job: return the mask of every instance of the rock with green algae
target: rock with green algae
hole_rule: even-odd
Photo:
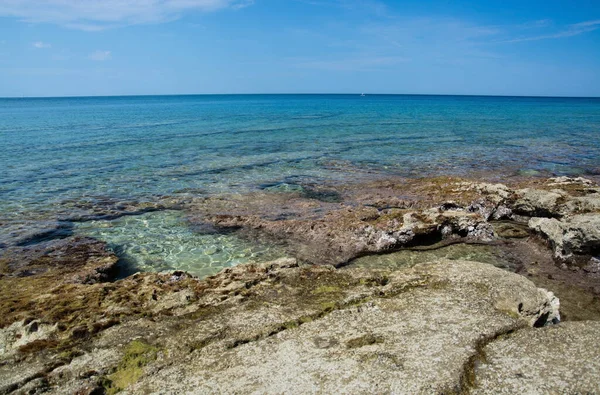
[[[246,385],[258,391],[286,391],[296,385],[277,369],[295,372],[307,384],[303,390],[342,388],[352,392],[466,391],[477,382],[472,366],[487,342],[493,343],[499,334],[550,322],[556,317],[557,301],[521,277],[491,271],[484,265],[455,261],[444,261],[395,272],[357,270],[337,271],[330,267],[300,267],[295,260],[283,260],[265,265],[245,265],[229,269],[203,281],[182,274],[139,274],[114,283],[101,283],[110,279],[109,267],[117,261],[98,240],[69,238],[6,248],[0,257],[0,291],[3,297],[0,306],[0,392],[19,391],[78,392],[122,389],[136,393],[196,390],[234,392]],[[518,195],[508,186],[445,180],[441,183],[431,182],[433,200],[422,203],[383,197],[376,207],[298,199],[291,207],[290,216],[274,216],[272,204],[265,204],[265,217],[244,214],[216,217],[218,224],[244,227],[288,238],[317,263],[339,263],[356,254],[384,251],[406,243],[427,241],[427,237],[454,233],[486,236],[487,218],[508,218]],[[562,198],[551,205],[553,221],[566,222],[583,211],[586,218],[595,216],[596,187],[580,180],[540,183],[535,196],[543,196],[544,191],[560,189]],[[127,368],[127,346],[137,341],[162,351],[133,369]],[[244,198],[234,203],[246,211]],[[582,234],[586,241],[595,232]],[[117,372],[128,372],[121,381]],[[593,245],[583,252],[595,252]],[[234,384],[225,386],[225,377]],[[282,207],[291,202],[283,198]],[[447,193],[455,194],[449,202]]]
[[[444,260],[392,272],[353,269],[341,271],[322,266],[301,267],[292,260],[282,260],[268,264],[237,266],[193,286],[203,289],[193,300],[186,299],[151,318],[132,317],[97,334],[81,346],[81,353],[45,375],[48,391],[60,393],[100,387],[127,372],[125,383],[134,376],[138,380],[125,388],[126,393],[239,392],[281,393],[292,392],[412,393],[419,392],[460,391],[466,388],[469,364],[484,343],[500,335],[517,329],[546,324],[557,317],[556,301],[548,292],[538,289],[525,278],[479,263]],[[128,356],[127,345],[135,341],[143,341],[142,363]],[[151,306],[167,294],[159,294],[156,300],[148,299],[145,304]]]
[[[189,391],[216,393],[250,392],[255,393],[436,393],[466,390],[468,370],[472,359],[484,344],[502,334],[522,328],[545,324],[557,314],[555,301],[548,292],[538,289],[525,278],[482,264],[463,261],[441,261],[387,274],[386,284],[376,286],[359,302],[338,305],[326,314],[291,328],[231,343],[225,338],[197,351],[182,364],[176,364],[144,377],[129,390],[133,393],[156,392],[179,393]],[[364,275],[357,271],[351,275],[358,277]]]
[[[12,352],[0,357],[0,393],[24,391],[55,393],[97,393],[121,390],[126,393],[237,393],[241,392],[272,393],[306,392],[399,393],[460,392],[470,390],[477,381],[473,374],[474,361],[480,356],[484,347],[509,332],[549,324],[558,318],[557,301],[551,293],[537,288],[524,277],[497,269],[488,264],[451,260],[443,260],[394,271],[355,269],[340,271],[328,266],[302,266],[292,258],[262,264],[249,264],[230,268],[204,280],[198,280],[183,273],[163,274],[142,273],[110,284],[64,284],[57,287],[68,287],[70,301],[77,301],[76,306],[64,305],[68,312],[36,320],[14,318],[13,325],[24,333],[35,321],[46,342],[32,342],[26,347],[11,347]],[[53,290],[40,299],[20,306],[32,318],[44,311],[37,305],[56,304],[61,298],[52,300]],[[43,325],[53,325],[57,331],[49,334]],[[115,320],[98,326],[92,324]]]
[[[143,368],[150,363],[156,360],[159,349],[140,340],[134,340],[127,346],[121,359],[115,371],[111,374],[107,376],[103,384],[107,394],[114,394],[123,390],[137,381],[143,374]]]
[[[188,204],[191,222],[197,224],[210,224],[216,228],[234,229],[248,237],[261,237],[282,244],[291,255],[310,263],[340,266],[361,255],[386,252],[413,245],[430,244],[443,239],[460,238],[488,242],[498,237],[489,221],[498,220],[518,220],[525,224],[531,217],[560,218],[581,214],[600,216],[600,189],[590,179],[565,177],[530,180],[517,184],[512,188],[505,185],[442,177],[437,178],[376,183],[372,185],[348,187],[339,192],[341,199],[338,203],[324,202],[293,194],[257,193],[201,199]],[[518,231],[518,237],[528,237],[527,231]]]

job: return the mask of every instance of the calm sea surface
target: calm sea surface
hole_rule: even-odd
[[[244,192],[279,183],[328,182],[353,181],[388,175],[416,176],[439,174],[467,175],[472,173],[581,175],[600,172],[600,99],[368,95],[210,95],[126,97],[22,99],[0,99],[0,220],[3,224],[51,216],[54,210],[69,201],[152,199],[164,195]],[[221,267],[253,259],[267,259],[279,254],[267,246],[251,245],[229,236],[198,235],[188,228],[180,213],[164,212],[110,221],[87,222],[76,226],[76,231],[107,240],[133,268],[148,270],[182,268],[203,275]]]

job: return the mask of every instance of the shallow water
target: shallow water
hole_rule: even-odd
[[[349,95],[209,95],[38,99],[0,99],[0,169],[0,216],[7,216],[41,210],[51,210],[51,205],[70,199],[90,198],[147,199],[159,194],[242,192],[273,182],[307,182],[346,181],[383,175],[466,174],[475,171],[547,171],[559,174],[576,174],[600,168],[600,99],[577,99],[378,95],[364,97]]]
[[[434,261],[439,259],[464,260],[487,263],[506,270],[516,271],[515,262],[508,257],[501,248],[494,246],[470,244],[453,244],[445,247],[427,251],[409,250],[403,250],[387,254],[379,255],[372,255],[358,258],[352,261],[346,266],[347,268],[360,267],[374,269],[396,269],[404,267],[411,267],[417,264]]]
[[[164,271],[183,270],[200,277],[204,277],[215,274],[224,268],[234,266],[241,263],[270,261],[285,256],[284,252],[272,246],[255,241],[251,243],[239,238],[232,234],[198,234],[189,227],[182,212],[175,211],[164,211],[135,216],[128,216],[110,221],[92,221],[76,224],[74,234],[93,237],[105,241],[120,257],[121,277],[140,271]]]
[[[574,175],[600,171],[600,99],[366,95],[206,95],[202,96],[169,96],[21,99],[0,99],[0,224],[55,217],[57,210],[82,202],[136,200],[151,201],[160,196],[202,195],[249,191],[266,188],[296,191],[303,185],[352,182],[387,176],[466,175],[476,172],[531,175]],[[199,239],[177,221],[144,217],[130,217],[111,222],[96,221],[76,226],[83,232],[105,238],[142,270],[157,270],[195,260],[211,261],[204,247],[192,248],[195,243],[213,245],[220,251],[245,249],[227,236]],[[144,248],[160,250],[160,259],[150,259]],[[146,247],[152,238],[161,246]]]

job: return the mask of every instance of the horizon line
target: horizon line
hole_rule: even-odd
[[[514,98],[536,98],[591,99],[600,99],[600,96],[566,96],[560,95],[505,95],[483,94],[446,94],[442,93],[438,94],[432,93],[369,93],[358,92],[354,93],[189,93],[157,94],[134,94],[112,95],[75,95],[53,96],[0,96],[0,99],[58,99],[81,98],[110,98],[133,97],[165,97],[188,96],[289,96],[293,95],[300,96],[320,95],[321,96],[360,96],[363,94],[366,96],[436,96],[459,97],[491,97]]]

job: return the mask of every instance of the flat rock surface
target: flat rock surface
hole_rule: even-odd
[[[561,393],[576,394],[591,394],[600,393],[600,348],[598,341],[600,334],[600,322],[586,321],[582,322],[568,322],[540,329],[524,329],[508,335],[489,344],[483,350],[485,361],[477,366],[475,372],[476,386],[472,393],[477,394],[514,394],[518,393],[533,394]]]
[[[231,393],[332,393],[405,393],[463,391],[469,388],[473,361],[483,346],[503,334],[523,328],[547,325],[558,318],[557,301],[552,294],[539,288],[522,276],[476,262],[444,260],[395,271],[339,270],[324,266],[300,266],[291,258],[264,264],[241,265],[202,281],[180,274],[139,274],[109,285],[97,284],[71,286],[69,299],[75,302],[77,311],[52,315],[33,309],[26,321],[16,321],[0,330],[3,353],[0,373],[1,391],[24,389],[54,393],[78,392],[84,388],[112,393],[122,390],[132,393],[182,393],[186,392]]]
[[[551,295],[537,288],[525,278],[484,264],[462,261],[440,261],[435,263],[418,265],[411,269],[395,272],[386,277],[386,285],[356,294],[348,301],[348,296],[334,309],[305,322],[263,337],[242,339],[232,343],[227,337],[193,353],[185,363],[174,364],[144,377],[130,389],[130,393],[181,393],[195,391],[205,393],[418,393],[463,391],[467,386],[471,359],[485,342],[511,330],[543,323],[555,313]],[[338,293],[334,288],[312,291]],[[264,308],[255,314],[267,313]]]

